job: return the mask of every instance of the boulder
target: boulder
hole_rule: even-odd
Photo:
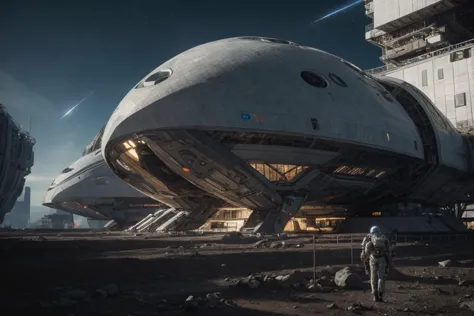
[[[460,305],[461,308],[465,308],[471,310],[473,313],[474,311],[474,301],[465,301],[467,302],[462,302]]]
[[[337,286],[342,287],[358,289],[362,288],[362,281],[358,274],[354,273],[353,273],[349,267],[346,267],[336,272],[334,280]]]

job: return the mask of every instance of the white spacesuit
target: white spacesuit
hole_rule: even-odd
[[[361,251],[360,258],[363,265],[364,265],[365,271],[365,272],[368,276],[370,272],[369,262],[369,258],[365,256],[365,249],[366,245],[370,240],[372,236],[372,233],[370,233],[362,240],[361,247]]]
[[[371,237],[365,246],[364,257],[369,258],[370,274],[370,280],[372,292],[375,301],[379,302],[382,301],[385,285],[386,276],[391,265],[391,252],[389,240],[382,234],[377,226],[371,227]]]

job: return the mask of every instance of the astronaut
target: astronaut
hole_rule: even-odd
[[[378,228],[379,227],[375,226],[369,231],[371,232],[365,237],[364,238],[361,244],[361,250],[360,259],[364,266],[366,275],[369,275],[370,270],[369,263],[369,258],[365,256],[365,250],[366,244],[370,241],[373,234],[373,233],[372,229]]]
[[[375,226],[370,229],[371,237],[365,246],[364,257],[369,259],[370,273],[370,283],[374,301],[379,302],[383,301],[383,295],[385,287],[385,282],[386,276],[392,263],[390,244],[389,240],[380,231],[379,227]]]

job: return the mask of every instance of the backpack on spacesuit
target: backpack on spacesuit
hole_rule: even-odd
[[[379,234],[375,234],[371,236],[371,240],[370,240],[373,246],[375,251],[374,255],[377,257],[381,257],[385,255],[386,251],[388,250],[387,247],[388,240],[387,239],[384,235]]]

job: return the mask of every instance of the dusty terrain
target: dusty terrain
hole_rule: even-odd
[[[468,308],[461,308],[460,304],[474,300],[474,259],[474,244],[468,242],[448,243],[403,243],[397,245],[395,267],[390,273],[384,303],[376,303],[372,301],[364,273],[357,269],[364,281],[362,289],[348,289],[331,284],[331,276],[320,278],[330,269],[325,266],[342,268],[351,264],[350,244],[329,244],[320,239],[316,245],[316,270],[320,285],[308,288],[308,282],[312,277],[313,255],[311,239],[307,237],[284,238],[285,247],[255,247],[255,239],[231,243],[222,241],[222,235],[175,236],[132,235],[115,233],[57,233],[0,233],[0,267],[2,274],[0,285],[0,315],[179,315],[184,314],[217,315],[348,315],[352,314],[373,315],[474,315]],[[454,266],[443,268],[437,262],[451,258]],[[359,253],[357,247],[354,251],[354,260],[357,264]],[[290,274],[286,281],[274,280]]]

